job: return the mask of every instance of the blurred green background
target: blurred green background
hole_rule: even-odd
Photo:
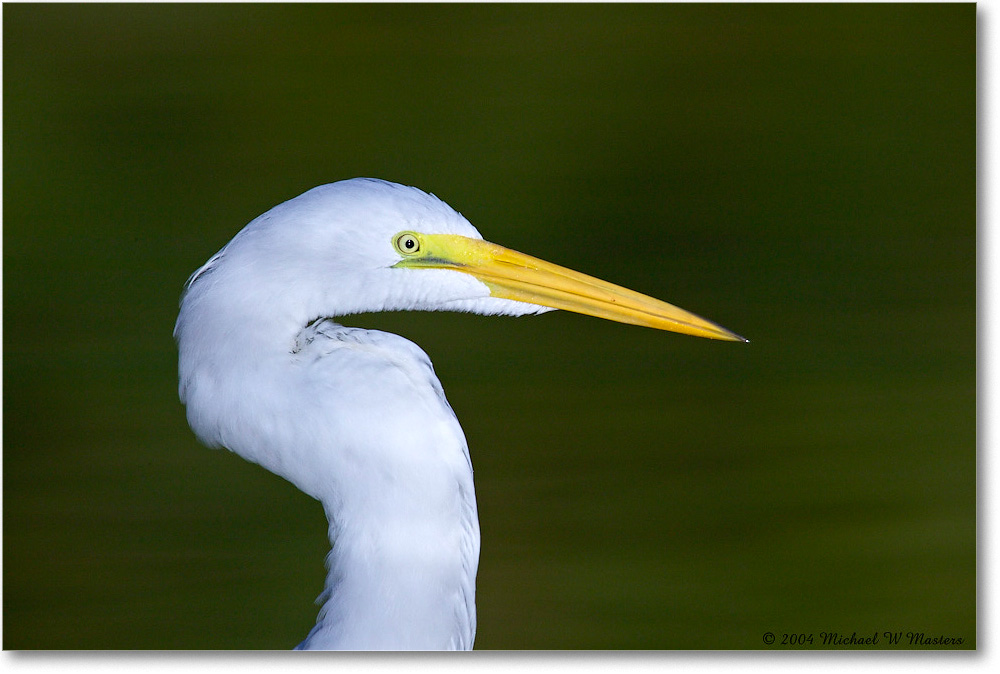
[[[758,649],[764,632],[818,634],[899,631],[976,640],[976,9],[968,5],[767,6],[5,5],[3,9],[3,648],[289,648],[300,641],[314,623],[328,545],[321,506],[255,465],[196,443],[177,399],[173,326],[183,281],[251,218],[315,185],[362,174],[431,190],[466,215],[489,239],[674,302],[751,338],[749,346],[700,340],[563,313],[517,319],[445,314],[364,315],[344,322],[400,332],[428,351],[470,441],[484,538],[478,584],[478,648]]]

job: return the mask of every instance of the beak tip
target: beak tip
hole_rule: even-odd
[[[749,344],[750,340],[740,335],[725,329],[726,335],[725,339],[729,341],[739,342]]]

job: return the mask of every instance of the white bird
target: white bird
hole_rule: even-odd
[[[174,333],[179,348],[179,391],[191,428],[205,445],[226,448],[284,478],[322,503],[329,522],[328,571],[317,622],[299,649],[471,649],[476,631],[475,582],[479,559],[480,536],[470,456],[465,437],[426,354],[412,342],[390,333],[341,326],[334,318],[361,312],[404,310],[450,310],[492,315],[534,314],[559,308],[613,320],[722,340],[746,341],[731,332],[672,305],[487,242],[464,217],[430,193],[385,181],[361,178],[320,186],[275,207],[253,220],[187,280]]]

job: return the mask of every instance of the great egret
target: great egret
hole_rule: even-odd
[[[487,242],[465,218],[430,193],[385,181],[359,178],[317,187],[275,207],[253,220],[187,280],[174,333],[179,348],[179,391],[191,427],[204,444],[224,447],[284,478],[322,503],[329,522],[328,571],[316,624],[298,649],[471,649],[476,632],[475,585],[481,543],[472,468],[466,440],[426,354],[410,341],[389,333],[341,326],[333,318],[360,312],[403,310],[446,310],[513,315],[534,314],[558,308],[614,320],[715,339],[745,341],[738,335],[672,305]]]

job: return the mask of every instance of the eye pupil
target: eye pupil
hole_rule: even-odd
[[[415,241],[411,238],[407,238],[404,243],[404,247],[408,249],[412,249],[415,245]]]

